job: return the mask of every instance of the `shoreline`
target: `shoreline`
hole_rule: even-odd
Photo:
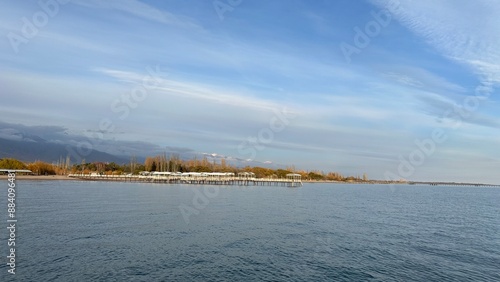
[[[73,178],[71,178],[65,175],[46,175],[48,176],[42,175],[21,175],[17,174],[16,177],[16,181],[19,180],[44,180],[48,181],[59,180],[76,180]],[[0,175],[0,180],[6,180],[8,179],[8,175]]]
[[[16,180],[50,181],[73,181],[84,180],[78,178],[70,177],[66,175],[21,175],[16,175]],[[380,181],[353,182],[336,181],[320,180],[318,181],[312,180],[302,180],[302,183],[317,184],[325,183],[336,184],[350,184],[373,185],[412,185],[413,183],[409,182],[391,183]],[[465,183],[438,182],[436,186],[445,186],[449,185],[454,186],[460,186],[493,187],[500,187],[500,185],[480,183],[479,184]],[[0,181],[8,180],[8,174],[0,174]],[[429,183],[416,183],[418,184],[429,185]],[[97,181],[107,181],[103,179]]]
[[[46,175],[48,176],[42,175],[23,175],[17,174],[16,176],[16,180],[78,180],[79,178],[70,177],[66,175]],[[362,182],[352,182],[336,181],[320,180],[322,181],[308,180],[302,180],[303,183],[328,183],[349,184],[376,184],[378,183]],[[8,175],[4,174],[6,175],[0,175],[0,179],[4,179],[6,180],[8,179]],[[405,184],[407,183],[403,183],[401,184]]]
[[[17,174],[16,176],[16,180],[42,180],[46,181],[61,180],[80,180],[82,179],[66,176],[68,175],[23,175]],[[302,180],[302,183],[316,183],[320,184],[320,183],[343,184],[387,184],[389,183],[365,182],[352,182],[336,181],[322,180],[318,181],[314,180]],[[4,175],[0,175],[0,180],[6,180],[8,179],[8,175],[6,174]],[[406,183],[397,183],[400,184],[408,184]],[[104,179],[102,179],[102,181],[107,181]]]

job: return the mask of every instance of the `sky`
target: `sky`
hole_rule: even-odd
[[[244,160],[308,170],[335,171],[350,175],[367,174],[370,179],[395,179],[500,183],[500,107],[498,93],[500,78],[500,2],[491,0],[467,1],[444,0],[302,1],[222,0],[218,1],[60,0],[23,1],[0,0],[0,122],[61,133],[49,141],[60,142],[63,135],[80,145],[83,152],[88,149],[104,149],[116,153],[120,144],[139,144],[170,152],[181,150],[213,155],[230,160]],[[0,132],[2,137],[16,134],[5,125]]]

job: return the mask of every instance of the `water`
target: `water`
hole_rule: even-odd
[[[17,275],[7,274],[7,232],[2,228],[0,243],[1,254],[4,259],[0,268],[0,281],[500,281],[500,188],[461,187],[399,186],[393,191],[388,187],[374,185],[306,184],[301,188],[271,187],[201,186],[66,181],[18,181]],[[2,189],[2,223],[6,227],[6,189]],[[179,205],[188,211],[183,217]]]

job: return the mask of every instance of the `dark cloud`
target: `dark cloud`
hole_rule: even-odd
[[[477,100],[480,101],[476,110],[468,111],[464,104],[466,100],[466,96],[460,101],[454,101],[446,99],[437,95],[422,95],[420,96],[416,96],[416,99],[421,102],[421,110],[428,115],[437,117],[440,122],[448,122],[445,117],[461,122],[476,125],[494,128],[496,129],[500,128],[500,120],[495,117],[487,115],[481,113],[480,108],[488,102],[485,100]]]
[[[5,139],[10,133],[11,137],[16,136],[24,140],[33,140],[38,141],[59,139],[59,136],[63,136],[67,134],[67,129],[63,127],[59,126],[28,126],[21,124],[13,124],[4,122],[0,122],[0,132],[2,132],[2,135]]]

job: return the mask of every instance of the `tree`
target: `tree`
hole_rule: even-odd
[[[323,180],[324,178],[325,177],[317,172],[310,172],[309,171],[308,176],[309,179],[318,181],[319,180]]]
[[[130,162],[130,173],[134,173],[136,169],[137,165],[137,160],[135,156],[132,156]]]
[[[144,164],[146,172],[147,171],[153,171],[152,167],[154,162],[154,158],[151,157],[147,157],[145,160]]]
[[[288,170],[278,169],[275,171],[275,175],[276,174],[278,178],[286,178],[286,175],[292,173],[292,171]]]
[[[23,169],[27,169],[27,165],[22,162],[18,160],[11,158],[8,158],[4,159],[0,159],[0,168],[5,169],[15,169],[19,170]]]
[[[55,175],[56,173],[56,168],[54,165],[50,164],[40,161],[36,161],[36,162],[28,164],[28,169],[38,175]]]
[[[119,170],[122,168],[119,165],[113,162],[106,164],[105,169],[107,171],[112,171]]]

